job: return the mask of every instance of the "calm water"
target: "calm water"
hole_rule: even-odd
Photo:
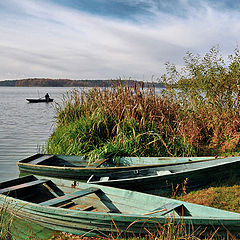
[[[37,147],[45,143],[53,130],[54,125],[55,103],[28,103],[25,98],[34,98],[43,97],[48,92],[51,98],[53,98],[59,103],[62,95],[72,88],[57,88],[33,87],[29,88],[19,87],[0,87],[0,181],[7,180],[17,177],[19,173],[16,164],[16,162],[37,152]]]

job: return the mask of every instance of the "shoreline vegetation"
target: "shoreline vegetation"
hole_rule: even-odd
[[[56,126],[51,136],[47,142],[40,150],[44,153],[70,155],[84,155],[92,161],[99,158],[108,158],[118,156],[201,156],[223,156],[240,155],[240,66],[240,56],[238,48],[225,61],[218,49],[214,47],[203,56],[187,53],[184,59],[186,65],[180,70],[170,63],[166,64],[167,73],[160,78],[166,88],[161,93],[157,95],[153,86],[144,87],[135,82],[131,87],[122,81],[116,82],[109,88],[99,88],[99,86],[86,90],[74,90],[68,93],[63,97],[62,102],[56,105]],[[188,191],[187,180],[181,189],[174,189],[171,197],[187,201],[206,205],[240,213],[239,201],[240,195],[239,180],[230,178],[228,182],[222,183],[216,182],[202,189],[190,192]],[[149,233],[148,240],[156,239],[163,240],[182,239],[186,240],[201,239],[194,236],[194,231],[177,235],[170,223],[169,228],[165,235]],[[86,239],[67,234],[63,235],[54,239]],[[230,234],[228,238],[218,238],[217,233],[205,239],[238,239]],[[109,236],[109,239],[121,239],[121,236]]]

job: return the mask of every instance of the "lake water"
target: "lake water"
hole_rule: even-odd
[[[61,96],[72,88],[65,88],[33,87],[0,87],[0,181],[7,180],[18,177],[18,169],[16,162],[37,152],[38,151],[38,147],[46,142],[52,131],[54,126],[55,104],[54,102],[61,102]],[[53,103],[28,103],[25,98],[33,98],[44,97],[47,92],[49,93],[50,97],[55,99]]]

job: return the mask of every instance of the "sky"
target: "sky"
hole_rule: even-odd
[[[12,79],[33,78],[37,77],[46,78],[91,79],[135,79],[147,81],[156,80],[165,72],[165,62],[173,62],[179,69],[183,64],[183,57],[187,51],[203,54],[209,51],[211,47],[218,46],[224,56],[233,53],[234,49],[240,45],[240,1],[232,0],[0,0],[0,80]]]

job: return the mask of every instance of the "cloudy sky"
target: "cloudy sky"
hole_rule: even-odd
[[[233,0],[0,0],[0,80],[34,77],[64,78],[77,79],[114,79],[120,77],[130,79],[149,80],[159,77],[164,71],[164,63],[170,61],[180,67],[183,63],[183,57],[188,50],[197,53],[205,53],[213,46],[219,45],[223,54],[230,54],[240,43],[240,2]]]

